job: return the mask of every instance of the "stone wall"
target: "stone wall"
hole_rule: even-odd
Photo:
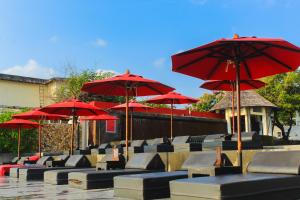
[[[58,124],[49,124],[43,125],[42,130],[42,151],[47,152],[55,152],[68,151],[70,148],[70,134],[72,129],[72,125],[68,124],[60,124],[56,123]],[[77,135],[75,132],[74,137],[74,149],[76,148],[77,144]]]

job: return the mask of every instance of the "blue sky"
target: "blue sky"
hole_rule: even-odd
[[[231,37],[235,32],[242,36],[275,37],[284,38],[300,47],[300,24],[299,15],[300,1],[294,0],[88,0],[0,0],[0,72],[29,76],[45,78],[53,76],[65,76],[67,64],[76,66],[77,70],[90,69],[110,70],[122,73],[128,68],[133,73],[157,80],[174,87],[180,92],[190,96],[197,97],[207,91],[197,88],[202,81],[197,79],[180,74],[171,71],[170,56],[175,53],[195,47],[223,37]]]

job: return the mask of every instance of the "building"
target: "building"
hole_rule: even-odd
[[[273,110],[278,107],[258,94],[254,91],[241,91],[241,131],[247,131],[245,132],[255,131],[262,135],[272,135],[273,128],[272,123]],[[227,92],[220,102],[215,105],[212,110],[218,113],[225,113],[225,118],[227,122],[227,126],[228,132],[231,132],[232,122],[232,108],[231,110],[232,102],[232,92]],[[237,115],[235,110],[235,120]],[[237,132],[235,124],[235,132]],[[236,98],[235,101],[236,103]]]
[[[54,102],[56,98],[56,90],[64,83],[65,79],[56,77],[49,79],[43,79],[12,75],[4,74],[0,74],[0,86],[1,84],[0,91],[1,95],[0,102],[0,108],[22,108],[26,107],[30,108],[41,107],[48,105]]]

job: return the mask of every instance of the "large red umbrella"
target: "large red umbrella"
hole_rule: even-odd
[[[18,119],[25,119],[38,120],[40,125],[39,128],[38,132],[39,134],[38,139],[39,151],[39,155],[41,158],[41,120],[56,120],[65,119],[69,117],[64,115],[51,114],[44,112],[43,112],[38,109],[35,109],[33,110],[22,113],[14,115],[13,114],[13,118]]]
[[[130,140],[132,143],[133,137],[133,112],[139,112],[148,111],[146,110],[151,109],[151,107],[144,105],[133,100],[131,100],[128,105],[128,107],[130,111]],[[121,104],[113,107],[111,109],[115,110],[119,110],[126,111],[126,102],[125,104]]]
[[[118,117],[106,114],[101,114],[103,115],[97,115],[85,117],[81,118],[81,120],[87,120],[92,121],[96,122],[94,121],[110,120],[118,120]],[[95,145],[96,143],[96,134],[94,134],[94,136],[93,141]],[[94,123],[93,130],[94,128],[94,132],[96,132],[96,123]]]
[[[235,128],[235,118],[234,120],[235,114],[235,107],[234,96],[234,92],[236,89],[235,85],[235,81],[231,80],[215,80],[211,81],[208,81],[203,83],[200,87],[205,89],[214,90],[231,91],[232,93],[232,125],[231,132],[233,135]],[[240,80],[240,90],[246,90],[257,89],[265,86],[265,83],[259,80]]]
[[[172,56],[172,70],[181,73],[206,80],[236,80],[237,98],[237,122],[238,144],[239,163],[241,166],[242,150],[240,123],[240,80],[247,79],[257,79],[263,77],[296,70],[300,64],[300,48],[282,39],[246,37],[240,37],[235,34],[233,39],[220,39],[205,45],[177,54]]]
[[[97,115],[106,114],[106,112],[92,105],[88,104],[76,99],[72,99],[72,100],[65,101],[53,104],[45,107],[40,110],[47,113],[56,114],[58,114],[72,116],[72,129],[71,136],[70,153],[73,154],[73,149],[75,125],[75,117],[80,116],[86,116]]]
[[[190,97],[184,96],[178,93],[174,92],[169,92],[169,93],[152,98],[146,101],[149,103],[162,104],[170,104],[171,106],[171,119],[170,134],[171,140],[173,137],[173,108],[174,104],[189,104],[198,102],[198,100]]]
[[[19,119],[13,119],[9,121],[7,121],[5,122],[0,124],[0,128],[17,129],[18,129],[18,156],[20,159],[20,151],[21,133],[21,129],[29,129],[38,128],[39,126],[39,124],[38,123],[27,120]]]
[[[164,94],[170,91],[174,90],[174,89],[157,81],[146,79],[141,76],[130,74],[128,69],[125,74],[119,75],[113,77],[102,80],[98,80],[86,83],[83,85],[82,90],[83,91],[94,94],[108,96],[125,96],[126,102],[126,128],[125,132],[126,142],[126,157],[128,160],[128,112],[129,96],[142,96],[155,95]]]

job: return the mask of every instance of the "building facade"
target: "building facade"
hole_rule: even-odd
[[[0,74],[0,91],[1,95],[0,102],[0,108],[4,109],[7,108],[31,108],[42,107],[50,104],[55,102],[56,97],[56,90],[64,83],[65,79],[63,78],[59,78],[43,79],[12,75],[4,74]]]

